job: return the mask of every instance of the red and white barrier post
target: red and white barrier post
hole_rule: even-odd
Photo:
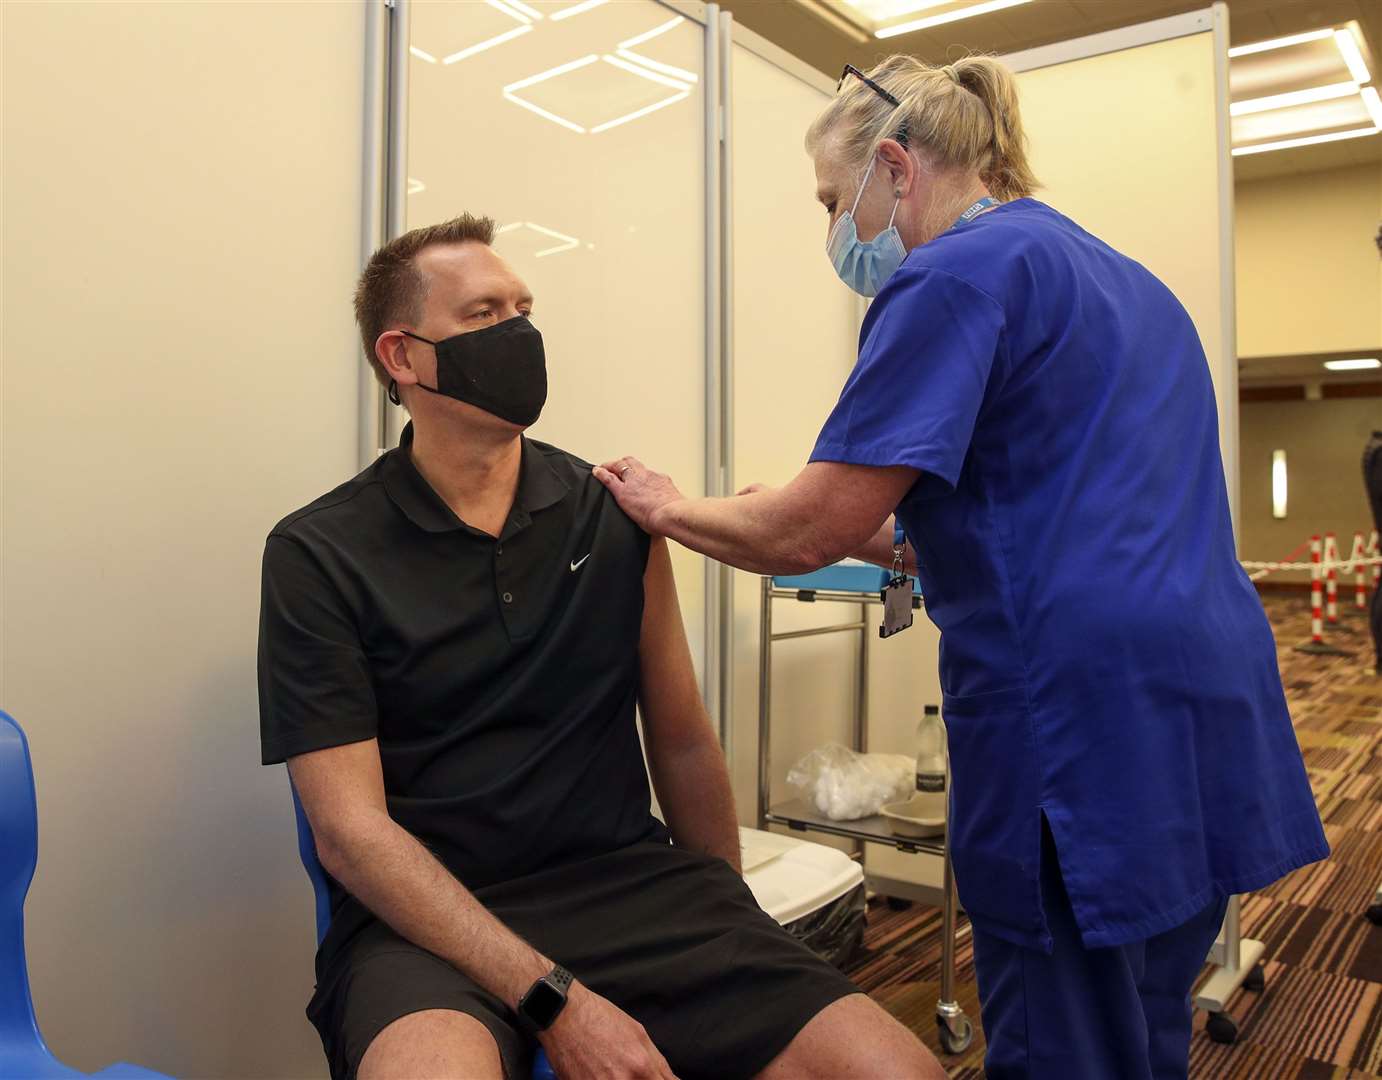
[[[1367,557],[1362,533],[1358,531],[1355,535],[1352,558],[1355,562],[1355,607],[1361,609],[1367,608],[1366,589],[1366,569],[1362,564],[1362,560]]]
[[[1321,538],[1317,535],[1312,537],[1310,544],[1311,570],[1312,644],[1323,645],[1323,604],[1321,570]]]
[[[1336,625],[1338,621],[1337,594],[1337,571],[1336,567],[1339,560],[1339,556],[1335,534],[1331,532],[1326,534],[1325,549],[1324,555],[1327,564],[1326,581],[1326,620],[1331,625]]]
[[[1319,535],[1312,536],[1310,543],[1311,603],[1311,641],[1296,647],[1297,651],[1314,654],[1348,656],[1353,654],[1324,642],[1323,629],[1326,613],[1331,623],[1337,623],[1337,578],[1335,564],[1338,560],[1337,544],[1333,533],[1328,533],[1323,546]],[[1325,593],[1327,589],[1327,609],[1325,605]]]

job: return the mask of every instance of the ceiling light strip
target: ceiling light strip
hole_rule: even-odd
[[[528,25],[535,21],[532,17],[519,11],[504,0],[484,0],[488,5],[494,9],[522,24]]]
[[[528,33],[534,28],[530,25],[521,25],[511,30],[449,55],[442,59],[443,65],[449,65]]]
[[[505,94],[528,87],[557,76],[582,68],[599,60],[599,54],[589,54],[589,55],[504,86],[502,89]]]
[[[1377,88],[1373,86],[1368,86],[1361,89],[1360,96],[1373,122],[1378,128],[1382,130],[1382,99]]]
[[[1324,39],[1332,36],[1333,30],[1329,28],[1317,30],[1230,48],[1228,54],[1230,59]]]
[[[1282,150],[1303,146],[1368,136],[1378,134],[1382,127],[1375,126],[1338,132],[1334,132],[1257,144],[1253,144],[1232,148],[1232,155],[1236,157],[1264,152]]]
[[[583,2],[575,4],[550,15],[551,21],[555,22],[579,15],[599,7],[608,2],[608,0],[583,0]]]
[[[1327,370],[1336,371],[1371,370],[1382,367],[1382,361],[1376,358],[1358,358],[1354,359],[1343,359],[1324,361],[1323,365]]]
[[[686,99],[690,92],[686,90],[629,114],[603,123],[592,128],[590,133],[598,134],[639,118]]]
[[[616,49],[629,49],[653,39],[669,31],[686,20],[683,16],[677,16],[653,29],[635,37],[619,43]]]
[[[875,38],[884,39],[960,20],[978,16],[1030,2],[1030,0],[987,0],[987,2],[956,10],[922,18],[883,28],[875,31]]]
[[[417,58],[429,63],[435,64],[438,62],[436,57],[415,46],[410,46],[409,49],[410,54]]]
[[[681,91],[691,89],[687,83],[644,68],[620,57],[606,54],[601,59],[607,63],[653,82]]]
[[[1341,83],[1278,94],[1236,102],[1230,105],[1230,114],[1235,117],[1351,96],[1359,92],[1359,86],[1357,82],[1350,81]]]
[[[655,71],[661,72],[692,84],[696,83],[700,80],[698,74],[663,62],[654,60],[628,49],[616,49],[617,55],[625,59]]]
[[[567,129],[579,134],[587,134],[587,129],[569,120],[542,108],[505,90],[503,94],[505,99]]]
[[[520,0],[503,0],[508,6],[526,15],[535,21],[539,21],[545,18],[543,14]]]
[[[1352,32],[1347,27],[1335,31],[1333,36],[1337,47],[1350,73],[1351,78],[1360,84],[1370,82],[1371,76],[1357,41]]]

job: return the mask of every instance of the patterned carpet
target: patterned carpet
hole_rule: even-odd
[[[1362,917],[1382,881],[1382,678],[1368,674],[1373,658],[1364,614],[1341,607],[1340,624],[1327,630],[1326,641],[1352,651],[1352,657],[1315,656],[1295,652],[1293,646],[1308,639],[1309,605],[1303,594],[1269,594],[1264,601],[1277,635],[1279,660],[1300,744],[1333,852],[1329,860],[1303,869],[1243,901],[1244,934],[1266,942],[1266,989],[1260,995],[1241,990],[1228,1004],[1241,1032],[1235,1046],[1216,1045],[1203,1032],[1205,1016],[1197,1012],[1189,1076],[1221,1080],[1347,1080],[1382,1076],[1382,930]],[[849,971],[857,983],[939,1052],[934,1015],[939,986],[939,911],[919,906],[896,913],[877,901],[870,908],[864,951]],[[962,921],[958,944],[958,998],[977,1028],[979,1013],[968,928]],[[971,1050],[945,1060],[953,1078],[982,1078],[983,1038],[978,1030]]]

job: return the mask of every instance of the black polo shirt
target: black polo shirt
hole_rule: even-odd
[[[650,542],[591,473],[591,465],[553,447],[524,438],[519,484],[509,517],[498,540],[458,519],[411,463],[411,424],[400,445],[353,479],[283,520],[269,535],[265,550],[258,664],[263,763],[272,764],[304,752],[377,737],[390,814],[472,889],[667,834],[651,814],[648,783],[635,718],[644,573]],[[347,899],[337,890],[333,912]]]

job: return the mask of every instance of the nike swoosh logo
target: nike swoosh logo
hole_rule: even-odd
[[[570,569],[572,573],[576,572],[590,556],[590,552],[578,561],[572,561],[570,564]]]

